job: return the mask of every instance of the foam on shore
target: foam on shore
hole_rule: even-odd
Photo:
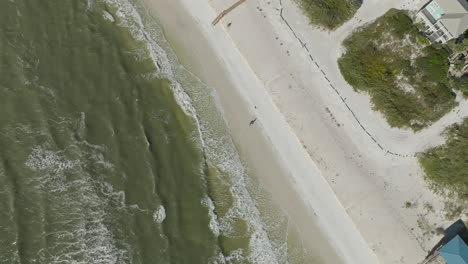
[[[264,227],[258,210],[248,191],[247,174],[227,129],[225,127],[224,120],[215,104],[213,90],[206,86],[203,82],[180,65],[170,46],[166,41],[159,26],[149,19],[141,18],[145,8],[137,3],[133,4],[126,0],[105,0],[105,2],[117,7],[117,14],[120,21],[120,25],[129,28],[136,38],[147,43],[147,48],[155,65],[159,70],[155,76],[169,80],[176,99],[187,115],[192,117],[198,128],[199,134],[193,139],[200,141],[208,162],[212,164],[222,173],[219,177],[228,182],[230,186],[228,191],[234,200],[227,213],[222,217],[215,217],[215,211],[206,200],[201,202],[208,206],[212,221],[210,225],[215,235],[222,234],[228,236],[237,236],[233,233],[235,220],[241,218],[247,222],[250,235],[249,252],[235,251],[228,256],[216,257],[214,263],[231,263],[235,261],[248,261],[254,263],[262,263],[269,264],[278,263],[277,256],[286,256],[287,252],[284,246],[277,248],[273,246]],[[192,99],[184,89],[190,90]],[[243,257],[247,255],[247,260]]]

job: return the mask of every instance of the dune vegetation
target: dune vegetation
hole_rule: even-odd
[[[448,128],[445,133],[446,135],[446,144],[429,149],[423,153],[420,153],[418,157],[428,179],[430,179],[436,186],[446,188],[454,191],[463,199],[468,199],[468,119],[466,119],[460,124],[456,124]]]
[[[392,127],[409,128],[417,131],[428,126],[442,117],[457,105],[455,91],[460,91],[467,99],[468,95],[468,76],[456,77],[450,73],[453,68],[464,68],[465,58],[450,65],[449,58],[451,54],[460,52],[468,48],[468,42],[459,39],[450,41],[443,45],[430,43],[421,33],[408,12],[393,9],[375,21],[360,28],[344,41],[345,52],[338,62],[341,71],[345,79],[356,91],[369,93],[374,109],[382,113]],[[442,145],[431,148],[418,154],[418,158],[427,178],[437,187],[451,191],[464,200],[468,199],[468,117],[460,124],[456,124],[447,128],[445,132],[446,142]]]
[[[345,53],[338,61],[340,69],[345,79],[356,91],[367,92],[370,96],[374,109],[382,113],[392,127],[410,128],[416,131],[428,126],[442,117],[457,105],[454,90],[463,90],[467,84],[465,80],[452,77],[448,74],[449,68],[449,62],[448,58],[453,51],[446,45],[432,44],[421,34],[409,15],[406,11],[392,9],[375,21],[360,28],[344,41]]]
[[[347,21],[352,18],[360,6],[361,4],[361,0],[298,0],[300,5],[303,9],[306,14],[310,19],[311,23],[328,30],[332,30],[337,28]]]

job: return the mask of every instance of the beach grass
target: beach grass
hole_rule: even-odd
[[[427,178],[429,179],[437,186],[443,187],[456,192],[461,199],[468,199],[468,119],[466,119],[460,124],[456,124],[448,128],[445,133],[446,137],[446,143],[442,145],[428,149],[424,152],[419,154],[418,158]]]
[[[345,53],[338,61],[340,69],[345,79],[356,91],[367,92],[370,96],[374,109],[382,113],[392,127],[405,128],[410,128],[416,131],[426,127],[439,119],[456,106],[454,89],[461,89],[467,85],[465,80],[450,77],[448,73],[449,67],[448,56],[452,53],[448,47],[436,44],[431,44],[419,32],[418,28],[413,22],[408,12],[401,10],[392,9],[375,21],[360,28],[344,41]]]
[[[361,4],[361,0],[298,0],[300,5],[306,14],[310,18],[311,23],[328,30],[332,30],[337,28],[347,21],[352,18],[360,6]]]

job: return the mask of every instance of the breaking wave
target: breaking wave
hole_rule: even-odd
[[[98,175],[91,176],[88,172],[90,166],[102,171],[108,171],[113,169],[107,161],[103,160],[103,147],[84,142],[77,145],[72,145],[63,150],[56,150],[46,144],[34,147],[24,165],[34,172],[29,184],[45,195],[49,205],[48,220],[47,224],[52,231],[46,234],[52,242],[45,250],[40,253],[39,258],[41,263],[131,263],[127,248],[117,246],[117,242],[107,224],[110,220],[108,212],[109,204],[120,204],[117,208],[124,209],[124,193],[113,191],[113,187]]]
[[[224,120],[216,106],[212,88],[208,87],[199,79],[181,66],[171,48],[164,38],[162,30],[151,18],[144,20],[143,18],[150,17],[143,5],[133,4],[126,0],[104,0],[119,7],[118,15],[125,21],[122,26],[128,27],[139,40],[146,42],[154,63],[159,67],[158,77],[162,77],[171,81],[176,99],[186,113],[193,117],[198,127],[199,134],[197,140],[201,141],[208,164],[213,164],[220,173],[219,177],[230,185],[227,190],[233,198],[233,203],[224,215],[216,215],[215,202],[208,198],[201,202],[209,209],[211,230],[217,237],[221,234],[228,237],[236,237],[234,226],[238,218],[246,221],[250,235],[248,253],[240,248],[231,252],[228,256],[218,255],[213,258],[212,263],[231,263],[248,262],[262,264],[284,263],[284,257],[287,253],[287,249],[282,242],[280,246],[275,247],[278,243],[273,243],[269,239],[263,222],[252,198],[248,191],[247,174],[224,122]]]
[[[153,215],[153,219],[156,223],[160,224],[165,220],[166,216],[166,214],[164,206],[160,205],[156,210]]]

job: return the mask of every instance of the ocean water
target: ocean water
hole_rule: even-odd
[[[311,263],[309,252],[293,239],[293,230],[286,215],[272,203],[269,195],[247,173],[212,98],[212,91],[178,64],[160,29],[140,1],[120,0],[3,0],[0,6],[0,263],[293,263]]]

